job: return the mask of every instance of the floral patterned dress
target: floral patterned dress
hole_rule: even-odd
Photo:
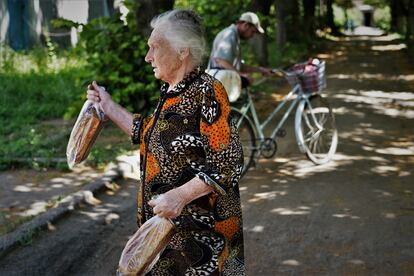
[[[206,183],[214,188],[214,192],[199,198],[186,205],[181,214],[173,220],[176,227],[176,232],[149,275],[244,275],[242,215],[238,183],[242,169],[242,150],[239,142],[237,129],[230,118],[230,108],[226,92],[221,83],[198,68],[189,74],[172,90],[168,91],[167,83],[162,86],[160,99],[154,114],[146,118],[135,115],[131,138],[132,142],[140,143],[141,165],[141,182],[138,198],[138,220],[139,226],[153,216],[152,207],[147,204],[152,197],[184,184],[193,178],[198,177]]]

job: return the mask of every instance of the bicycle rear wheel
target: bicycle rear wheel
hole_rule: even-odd
[[[236,109],[232,109],[231,113],[238,129],[239,137],[242,146],[244,159],[244,164],[242,172],[242,176],[246,175],[245,174],[252,165],[254,161],[254,157],[256,149],[255,135],[253,127],[250,121],[244,116]]]
[[[296,112],[295,123],[295,131],[298,144],[300,148],[313,163],[317,164],[323,164],[331,160],[336,151],[338,140],[338,135],[336,127],[334,114],[328,103],[328,101],[321,96],[317,94],[309,97],[308,101],[302,100]]]

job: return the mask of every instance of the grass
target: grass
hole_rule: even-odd
[[[66,160],[66,145],[75,119],[84,100],[86,86],[92,77],[86,72],[82,57],[75,50],[58,54],[47,50],[36,49],[27,53],[18,53],[0,45],[1,54],[0,59],[0,82],[2,86],[2,92],[0,96],[0,144],[0,171],[16,167],[26,167],[31,168],[54,167],[67,169]],[[110,161],[119,153],[129,150],[128,139],[112,125],[102,131],[101,140],[111,141],[109,144],[98,143],[93,149],[88,161],[91,166],[99,167]]]
[[[30,73],[13,72],[0,74],[0,83],[2,83],[3,90],[1,95],[0,118],[5,124],[0,124],[0,144],[2,145],[0,149],[0,168],[4,169],[22,163],[29,163],[23,160],[32,160],[36,158],[49,160],[53,157],[59,158],[64,156],[64,141],[69,133],[68,124],[63,123],[52,125],[46,122],[62,118],[67,111],[71,103],[79,101],[81,93],[81,89],[77,86],[76,76],[79,71],[75,68],[66,69],[47,72],[34,72]],[[36,166],[34,163],[25,165]]]
[[[6,212],[0,211],[0,236],[4,235],[13,231],[20,225],[31,220],[32,216],[23,217],[10,214]]]

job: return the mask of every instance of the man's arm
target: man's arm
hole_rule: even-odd
[[[257,72],[267,76],[269,76],[273,75],[272,69],[260,66],[254,66],[243,64],[242,65],[243,72],[249,72],[247,73]]]
[[[214,60],[220,67],[226,69],[233,70],[239,73],[240,73],[228,60],[221,58],[215,57]]]
[[[249,80],[250,84],[253,81],[252,77],[248,74],[250,73],[257,72],[262,74],[263,75],[267,76],[271,76],[274,74],[271,69],[264,67],[258,66],[254,66],[243,64],[242,65],[242,71],[237,70],[230,62],[224,59],[215,57],[217,58],[214,58],[215,62],[221,67],[225,69],[232,70],[236,71],[239,75]]]
[[[220,58],[216,58],[218,57],[214,58],[214,59],[217,64],[219,64],[220,67],[225,69],[232,70],[236,71],[239,75],[248,79],[251,80],[250,76],[246,73],[238,70],[227,60]]]

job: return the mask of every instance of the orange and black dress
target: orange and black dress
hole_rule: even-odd
[[[145,118],[135,115],[131,138],[133,143],[140,143],[141,171],[141,183],[138,198],[138,220],[139,226],[154,215],[148,202],[153,196],[161,194],[184,184],[196,176],[214,188],[214,192],[199,198],[186,205],[181,214],[173,220],[176,226],[176,232],[149,275],[244,275],[242,215],[238,183],[242,169],[242,152],[237,130],[230,116],[230,108],[226,92],[221,83],[198,68],[189,74],[173,89],[169,91],[167,84],[162,85],[160,99],[153,115]]]

